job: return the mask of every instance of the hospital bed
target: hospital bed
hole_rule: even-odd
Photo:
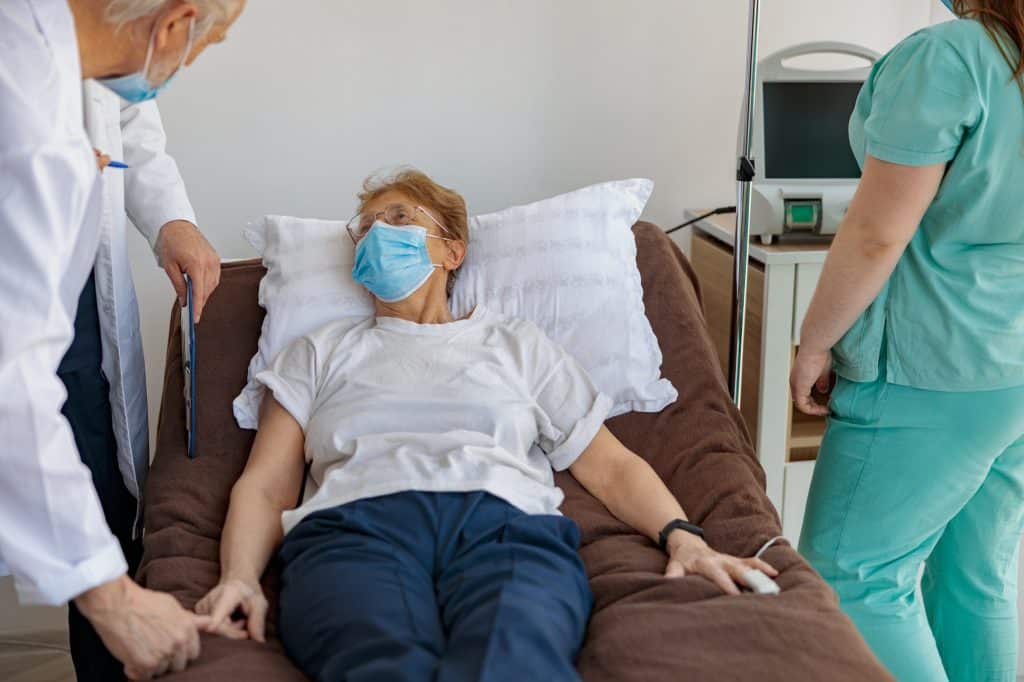
[[[770,548],[764,557],[781,571],[782,595],[725,597],[703,577],[664,580],[665,556],[649,541],[617,520],[566,473],[556,479],[567,495],[562,511],[580,523],[583,555],[596,602],[578,668],[585,681],[725,680],[862,682],[891,679],[838,607],[834,594],[785,541]],[[690,263],[660,228],[646,222],[634,227],[646,309],[664,355],[663,371],[679,391],[679,401],[657,414],[632,413],[612,419],[607,425],[625,444],[649,460],[718,550],[750,556],[767,540],[780,534],[779,518],[764,493],[764,477],[739,414],[731,402],[703,318],[700,291]],[[139,580],[147,587],[172,593],[190,608],[217,582],[219,541],[232,485],[242,471],[255,433],[237,428],[230,406],[246,380],[246,366],[256,349],[263,313],[257,303],[257,288],[264,271],[258,260],[225,264],[221,284],[206,308],[197,338],[202,357],[198,370],[200,455],[192,461],[186,455],[179,314],[172,314],[155,458],[145,491],[147,533]],[[285,658],[274,632],[277,568],[272,564],[263,582],[271,605],[269,645],[204,636],[202,656],[188,671],[170,677],[175,682],[223,681],[276,682],[305,679]]]

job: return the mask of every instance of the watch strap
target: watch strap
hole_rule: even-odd
[[[676,519],[671,521],[663,528],[659,534],[659,546],[663,551],[667,551],[667,544],[669,535],[676,530],[683,530],[699,537],[703,539],[705,536],[703,528],[682,519]]]

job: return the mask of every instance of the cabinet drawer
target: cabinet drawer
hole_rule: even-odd
[[[794,343],[799,346],[800,340],[800,330],[802,325],[822,271],[822,264],[814,263],[803,263],[796,266],[796,282],[794,306],[793,335]]]

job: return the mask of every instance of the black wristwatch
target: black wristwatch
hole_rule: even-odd
[[[669,535],[675,530],[683,530],[699,537],[703,539],[705,535],[704,531],[700,526],[693,524],[681,519],[675,519],[667,524],[661,531],[658,539],[659,545],[662,550],[667,552],[667,544]]]

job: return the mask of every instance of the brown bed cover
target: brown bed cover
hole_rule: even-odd
[[[596,602],[578,668],[584,680],[617,682],[685,680],[783,682],[818,680],[860,682],[891,679],[839,608],[834,594],[792,548],[782,542],[764,555],[780,572],[781,596],[724,596],[705,578],[664,579],[665,556],[649,541],[616,519],[566,473],[556,479],[567,495],[562,511],[581,525],[582,551]],[[661,229],[647,222],[634,226],[646,310],[664,354],[663,372],[679,390],[679,401],[657,414],[630,413],[610,420],[607,425],[625,444],[650,462],[680,500],[690,516],[705,527],[711,546],[738,555],[751,555],[768,539],[781,533],[777,514],[764,493],[764,477],[738,412],[731,404],[703,318],[699,290],[689,262]],[[145,552],[138,576],[144,586],[173,593],[188,608],[217,582],[219,540],[232,484],[242,472],[255,433],[237,428],[230,404],[245,383],[247,363],[255,351],[264,313],[257,303],[257,287],[264,270],[257,260],[224,265],[221,285],[209,302],[199,330],[199,458],[186,458],[179,315],[172,314],[155,458],[145,490]],[[204,636],[202,657],[188,670],[171,677],[175,682],[239,681],[270,682],[304,679],[282,652],[270,622],[270,645]],[[272,565],[263,581],[274,613],[276,567]]]

